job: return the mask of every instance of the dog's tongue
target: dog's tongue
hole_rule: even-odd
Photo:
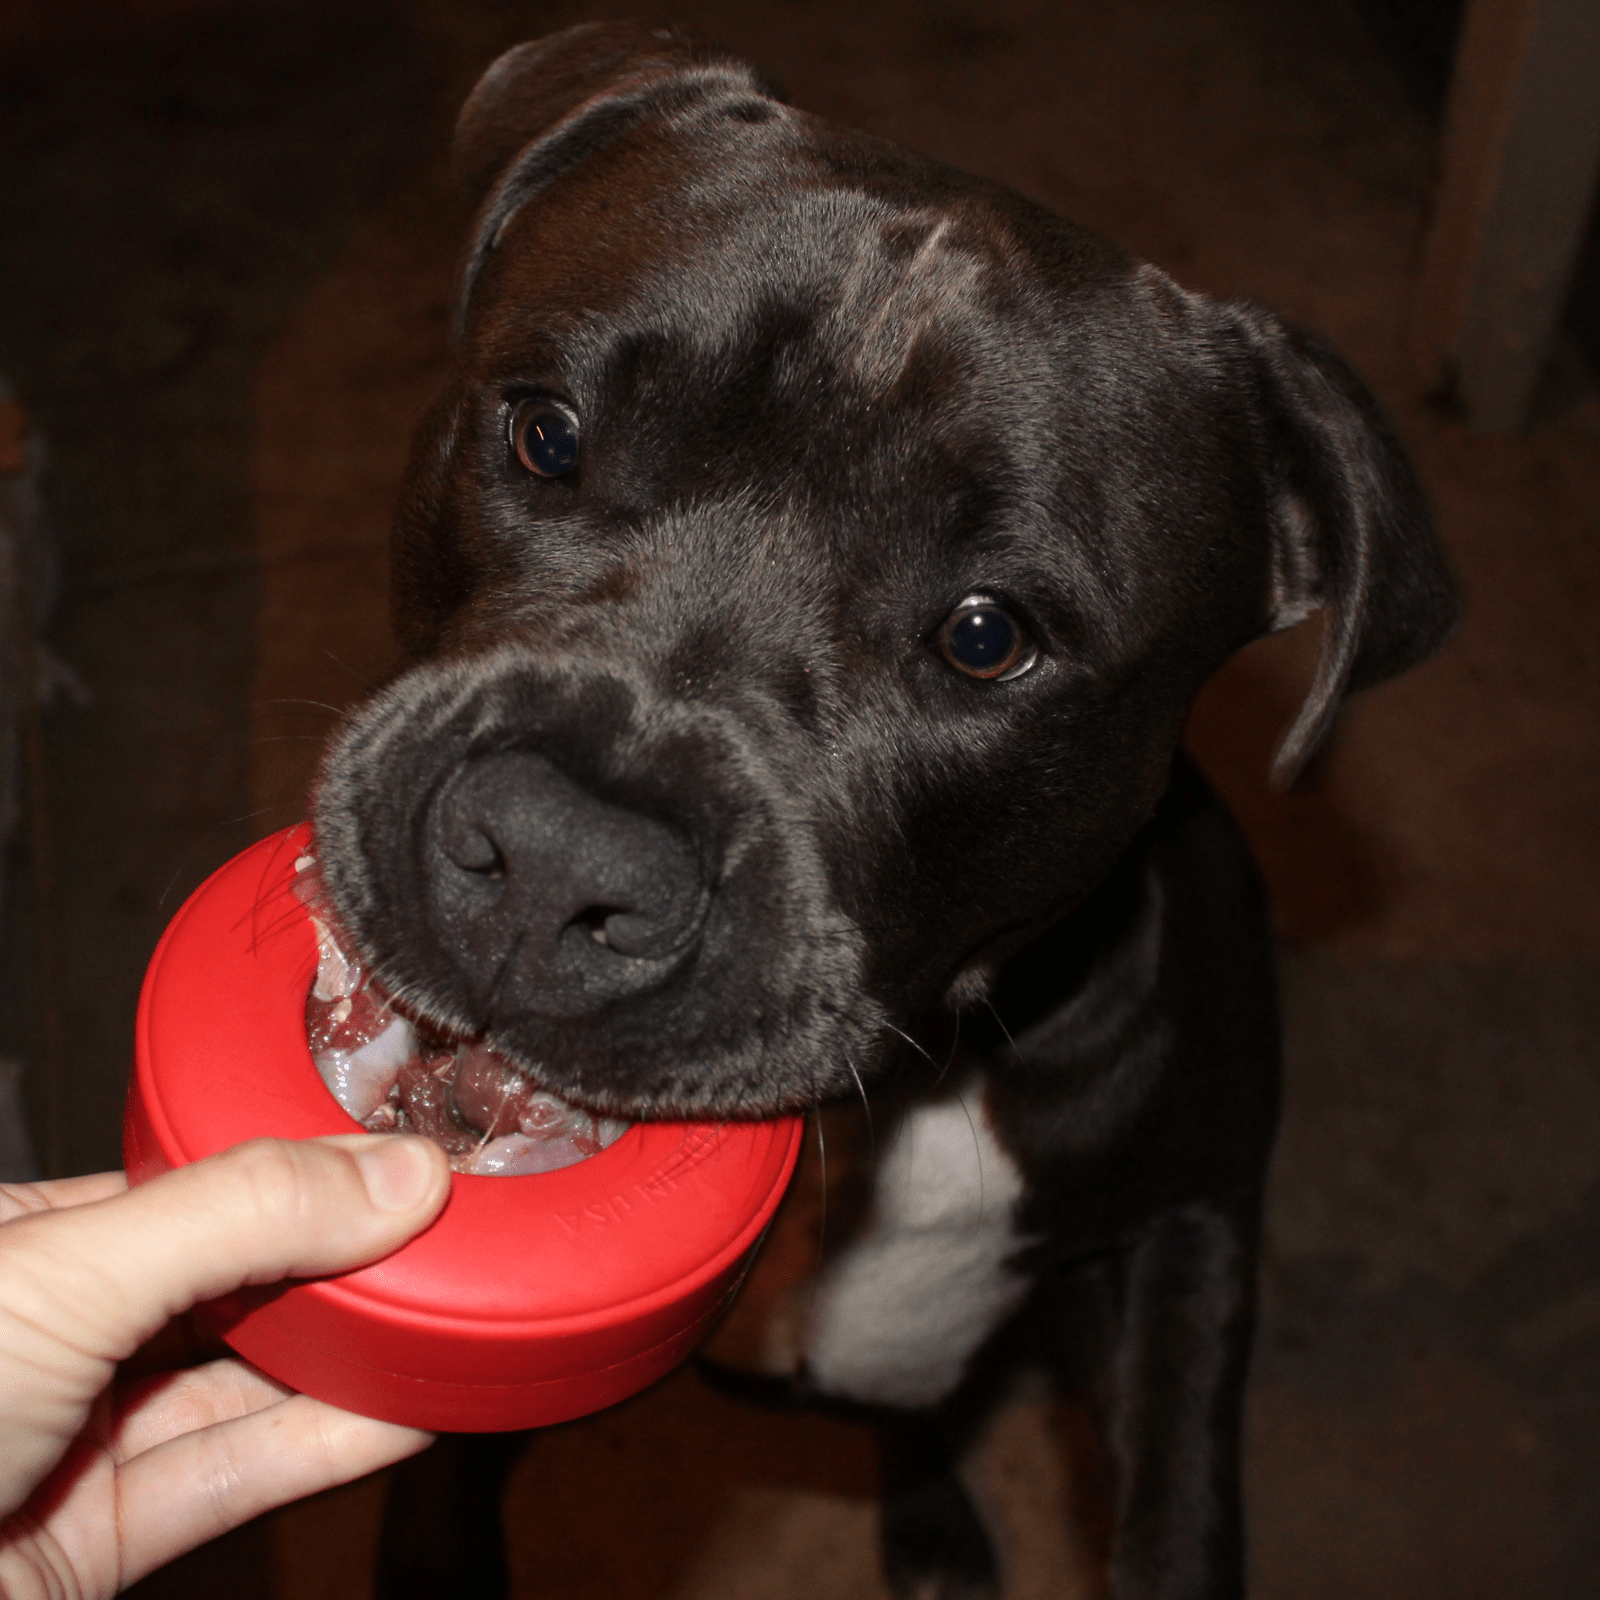
[[[456,1171],[510,1175],[556,1170],[591,1156],[618,1138],[628,1125],[591,1115],[533,1084],[512,1064],[481,1042],[425,1044],[410,1021],[395,1010],[385,991],[348,954],[337,933],[313,857],[301,858],[296,889],[314,920],[320,959],[306,1007],[308,1039],[319,1072],[341,1106],[371,1132],[413,1131],[433,1140],[447,1152]]]

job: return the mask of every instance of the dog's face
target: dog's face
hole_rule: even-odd
[[[465,270],[463,335],[455,375],[421,434],[397,528],[395,578],[405,670],[354,721],[328,759],[315,817],[329,887],[351,931],[395,991],[439,1021],[488,1036],[562,1094],[627,1114],[770,1113],[840,1091],[879,1064],[911,1019],[1072,907],[1123,851],[1163,790],[1190,696],[1233,648],[1326,602],[1338,611],[1318,696],[1293,737],[1307,749],[1349,677],[1376,677],[1425,652],[1448,622],[1448,594],[1403,466],[1344,370],[1255,311],[1207,302],[1026,201],[890,146],[826,127],[763,94],[746,69],[643,32],[589,27],[514,53],[493,68],[463,116],[462,163],[495,178]],[[1373,572],[1425,597],[1394,619],[1373,596]]]

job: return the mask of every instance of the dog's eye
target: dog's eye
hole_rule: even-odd
[[[510,441],[524,467],[540,477],[558,477],[570,471],[577,461],[579,445],[577,420],[563,408],[548,401],[532,400],[519,403],[511,414]]]
[[[962,673],[983,680],[1004,680],[1020,676],[1033,666],[1039,653],[1017,621],[988,595],[972,595],[963,600],[942,626],[938,642],[945,659]]]

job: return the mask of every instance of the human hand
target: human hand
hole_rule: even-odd
[[[346,1270],[388,1255],[434,1219],[449,1194],[450,1175],[443,1152],[421,1138],[354,1135],[299,1142],[256,1140],[128,1190],[122,1173],[0,1188],[0,1594],[12,1600],[68,1594],[87,1600],[114,1594],[158,1565],[274,1506],[374,1471],[426,1446],[426,1433],[356,1416],[287,1390],[237,1358],[148,1378],[117,1395],[110,1388],[117,1366],[179,1312],[241,1286]]]

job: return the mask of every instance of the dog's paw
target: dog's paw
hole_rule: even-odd
[[[885,1577],[896,1600],[995,1600],[1001,1589],[991,1541],[968,1496],[953,1477],[943,1477],[888,1495],[882,1505],[881,1540]]]

